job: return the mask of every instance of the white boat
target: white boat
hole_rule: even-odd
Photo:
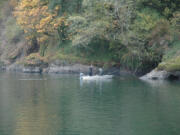
[[[80,79],[85,80],[103,80],[112,79],[113,77],[113,75],[100,75],[88,76],[81,74],[80,75]]]

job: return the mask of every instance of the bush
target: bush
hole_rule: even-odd
[[[134,24],[133,24],[132,28],[137,34],[138,32],[139,37],[143,39],[146,38],[147,38],[148,35],[157,24],[161,17],[158,12],[157,12],[154,10],[147,8],[143,9],[142,10],[137,12],[137,16],[135,20],[134,19]]]

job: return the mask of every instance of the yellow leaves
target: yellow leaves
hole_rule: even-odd
[[[48,6],[44,6],[43,5],[42,10],[46,10],[44,11],[48,10]]]
[[[51,37],[49,35],[57,34],[57,30],[62,33],[64,32],[63,30],[59,31],[59,28],[62,27],[68,27],[69,25],[67,21],[66,20],[65,15],[61,16],[62,17],[57,17],[58,13],[59,9],[60,11],[60,6],[56,6],[54,10],[52,11],[51,12],[48,8],[48,4],[47,2],[43,2],[40,0],[19,0],[18,4],[17,5],[13,14],[16,18],[17,24],[19,24],[24,31],[25,35],[27,40],[30,41],[35,37],[37,38],[38,42],[38,43],[43,44]]]
[[[28,40],[29,40],[33,38],[35,36],[31,35],[29,35],[25,37],[27,41]]]
[[[56,12],[57,11],[61,8],[60,7],[58,4],[55,8]]]
[[[29,16],[38,16],[40,9],[38,8],[34,8],[32,9],[27,13],[25,13]]]
[[[52,16],[50,16],[52,15],[48,16],[44,18],[43,17],[40,21],[40,25],[43,25],[49,23],[51,20],[52,22]]]
[[[55,25],[54,23],[54,27],[56,30],[59,26],[60,25],[56,23]]]
[[[57,17],[55,24],[54,22],[54,27],[57,28],[61,26],[67,26],[65,27],[69,26],[69,24],[66,19],[65,17],[59,17],[58,19]]]
[[[46,32],[44,30],[40,29],[36,31],[39,33],[41,33]]]
[[[46,3],[43,3],[39,0],[20,0],[16,8],[15,9],[14,13],[13,13],[16,18],[17,24],[19,24],[26,34],[27,34],[26,39],[29,40],[30,40],[34,37],[28,35],[38,35],[35,33],[39,33],[39,35],[37,36],[41,37],[41,36],[43,37],[43,35],[40,35],[40,33],[49,32],[46,30],[50,29],[47,27],[50,27],[49,23],[53,20],[53,14],[49,12],[48,7],[47,5],[42,5]],[[40,42],[45,40],[46,38],[40,38]]]
[[[48,36],[44,35],[42,37],[38,38],[38,42],[43,43],[47,41],[48,40]]]
[[[28,31],[26,30],[24,30],[24,33],[28,33]]]
[[[19,9],[30,8],[32,8],[38,5],[39,1],[40,0],[20,0],[19,5],[18,4]]]

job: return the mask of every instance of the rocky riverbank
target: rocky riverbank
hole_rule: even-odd
[[[72,64],[64,63],[63,64],[59,61],[55,61],[51,63],[50,63],[45,66],[43,64],[37,65],[29,65],[19,64],[15,63],[10,65],[1,65],[0,68],[1,71],[15,72],[30,73],[40,73],[45,74],[43,73],[56,74],[78,74],[82,72],[82,73],[87,74],[89,73],[89,65],[85,65],[76,63]],[[120,70],[120,68],[114,67],[110,67],[108,68],[104,68],[103,70],[104,74],[119,75],[123,75],[133,74],[129,71],[123,70]],[[98,74],[99,72],[99,67],[94,66],[93,68],[93,72],[94,74]]]
[[[67,65],[63,65],[65,66],[60,65],[50,64],[50,65],[46,67],[36,66],[25,66],[21,64],[13,64],[11,65],[5,66],[1,66],[1,68],[0,69],[4,71],[20,72],[27,73],[49,73],[62,74],[71,73],[76,74],[82,72],[86,74],[89,70],[89,66],[79,64]],[[94,71],[95,73],[99,70],[98,69],[97,67],[94,67]]]
[[[16,72],[27,73],[49,74],[77,74],[81,73],[88,74],[89,72],[90,65],[86,65],[75,63],[72,64],[63,62],[58,60],[55,61],[50,63],[41,63],[39,62],[33,65],[28,65],[20,64],[16,63],[8,65],[0,64],[0,71]],[[162,70],[154,69],[154,70],[141,77],[140,78],[140,79],[145,80],[176,80],[180,79],[180,71],[169,72],[164,70]],[[109,74],[119,76],[135,75],[132,72],[127,70],[121,69],[117,67],[109,67],[103,69],[104,73],[103,71],[104,74]],[[93,69],[94,74],[99,74],[99,67],[94,66]]]

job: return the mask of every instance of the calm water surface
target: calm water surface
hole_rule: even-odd
[[[0,135],[180,135],[180,82],[162,82],[158,81],[154,82],[144,82],[135,78],[129,77],[126,78],[122,77],[114,79],[110,81],[100,82],[80,82],[79,77],[75,75],[36,75],[24,74],[4,73],[0,73]]]

